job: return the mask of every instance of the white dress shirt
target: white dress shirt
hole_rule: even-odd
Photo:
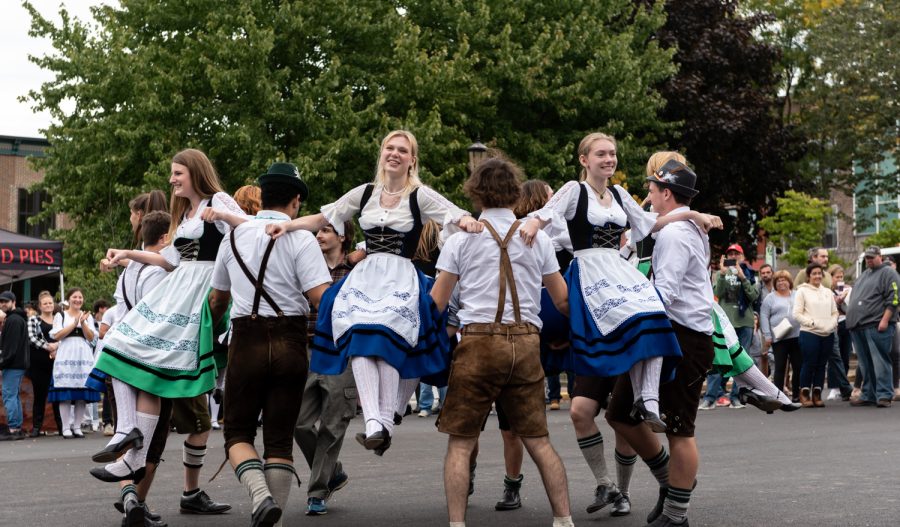
[[[709,237],[691,221],[677,221],[666,226],[658,232],[652,258],[653,282],[659,293],[670,319],[692,330],[711,335],[713,331],[712,314],[713,293],[708,270],[710,259]],[[673,214],[690,211],[689,207],[680,207],[668,213]]]
[[[322,284],[331,282],[330,272],[315,237],[308,231],[298,230],[284,235],[277,240],[270,255],[264,280],[264,288],[286,316],[308,315],[309,305],[302,293]],[[214,289],[232,292],[231,319],[251,315],[255,292],[255,288],[241,269],[233,254],[229,234],[222,240],[216,260],[211,285]],[[260,210],[256,216],[235,229],[235,243],[248,270],[257,278],[264,253],[271,238],[265,231],[265,225],[286,221],[290,219],[287,215],[279,212]],[[258,315],[266,317],[278,316],[263,297],[260,301]]]
[[[459,276],[459,301],[462,307],[457,314],[462,327],[473,323],[494,323],[499,300],[500,248],[487,229],[477,234],[457,233],[447,239],[436,265],[438,270],[452,273]],[[527,247],[518,234],[514,234],[508,246],[508,252],[511,262],[519,300],[522,321],[531,323],[540,328],[542,323],[539,317],[541,292],[543,277],[560,271],[551,239],[542,231],[538,231],[533,247]],[[514,214],[510,209],[484,209],[479,220],[488,220],[502,240],[516,219]],[[510,288],[507,286],[502,323],[515,323],[515,319]]]

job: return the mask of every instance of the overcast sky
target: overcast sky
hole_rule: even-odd
[[[0,95],[0,135],[9,135],[31,137],[43,137],[41,130],[50,124],[50,116],[46,113],[33,113],[29,104],[20,102],[16,99],[31,90],[39,88],[43,82],[52,80],[52,74],[42,70],[28,60],[28,53],[39,56],[50,52],[52,48],[48,40],[29,38],[30,18],[29,13],[22,7],[20,0],[4,0],[4,11],[0,19]],[[42,14],[58,22],[58,13],[60,5],[64,5],[72,17],[84,20],[91,19],[89,6],[104,4],[117,4],[117,0],[31,0],[32,5]]]

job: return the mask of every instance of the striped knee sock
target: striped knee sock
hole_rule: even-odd
[[[603,450],[603,440],[602,433],[599,432],[591,436],[578,439],[578,445],[583,455],[597,482],[597,485],[610,485],[612,482],[609,477]]]
[[[251,500],[251,513],[255,511],[264,499],[272,496],[267,484],[261,460],[254,458],[245,461],[241,463],[234,468],[235,474],[238,479],[248,490]]]
[[[130,500],[139,501],[137,495],[136,486],[133,484],[128,484],[121,488],[120,494],[123,505]]]
[[[661,448],[660,452],[652,458],[648,460],[644,460],[661,487],[669,487],[669,455],[664,446]]]
[[[636,455],[630,456],[626,456],[614,449],[614,455],[616,462],[616,468],[619,491],[628,496],[630,483],[635,463],[637,459]]]
[[[673,487],[669,487],[663,508],[663,514],[677,524],[685,523],[688,508],[692,491],[691,489],[682,489]]]
[[[190,445],[186,440],[183,444],[183,463],[186,468],[202,468],[207,450],[207,445]]]
[[[275,463],[267,462],[264,468],[265,480],[270,491],[277,504],[282,510],[286,510],[292,484],[296,480],[299,486],[300,481],[296,474],[293,465],[284,463]],[[279,520],[274,527],[281,527],[283,521]]]

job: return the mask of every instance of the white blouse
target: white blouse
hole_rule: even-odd
[[[381,206],[379,201],[384,186],[376,184],[370,197],[360,214],[360,203],[367,184],[363,184],[352,189],[336,201],[321,207],[321,212],[330,224],[338,225],[350,220],[359,213],[359,223],[363,230],[381,227],[390,228],[399,232],[408,232],[412,230],[414,221],[408,199],[401,199],[399,205],[390,209]],[[445,230],[450,229],[448,235],[459,230],[456,225],[463,216],[470,214],[461,209],[432,189],[424,185],[418,187],[417,200],[423,222],[432,220],[442,225]]]
[[[580,185],[586,185],[588,200],[587,220],[592,224],[600,226],[610,222],[624,227],[626,223],[630,223],[633,241],[640,241],[653,231],[658,214],[653,212],[644,211],[628,192],[618,184],[611,187],[609,191],[618,193],[622,201],[622,206],[613,198],[610,208],[600,204],[595,192],[584,182],[569,181],[553,196],[543,208],[528,215],[550,222],[544,229],[555,240],[559,235],[559,231],[567,229],[566,221],[574,218],[580,193]]]

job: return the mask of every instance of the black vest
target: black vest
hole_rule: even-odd
[[[380,227],[364,230],[367,253],[385,253],[398,255],[410,259],[414,256],[418,245],[423,225],[421,220],[421,216],[417,201],[418,188],[409,193],[409,205],[413,218],[413,227],[409,232],[403,233],[390,228]],[[374,185],[370,183],[366,186],[360,202],[360,212],[365,206],[373,193]]]
[[[617,250],[620,248],[621,234],[630,227],[628,223],[624,226],[613,223],[607,223],[602,226],[597,226],[590,223],[588,219],[588,190],[584,184],[579,184],[580,192],[574,217],[567,221],[568,232],[575,251],[593,248],[609,248]],[[616,201],[623,210],[622,199],[615,188],[610,187],[609,190]]]

